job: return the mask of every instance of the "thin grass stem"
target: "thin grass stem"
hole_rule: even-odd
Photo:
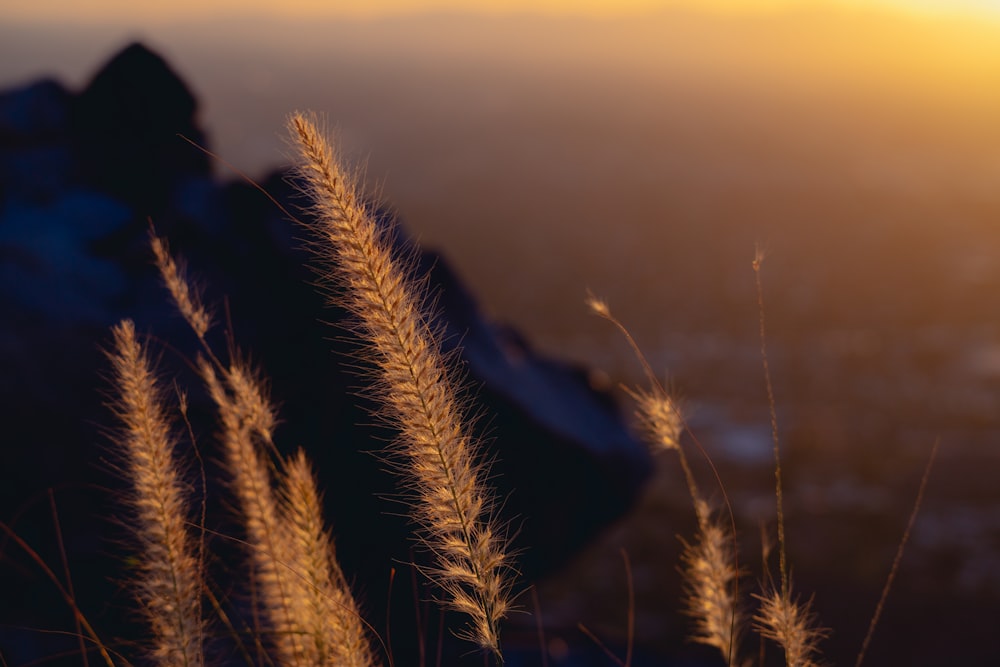
[[[860,667],[866,654],[893,584],[899,570],[900,564],[921,507],[932,468],[937,455],[941,439],[936,439],[921,479],[919,487],[910,516],[899,544],[888,575],[855,663],[855,667]]]

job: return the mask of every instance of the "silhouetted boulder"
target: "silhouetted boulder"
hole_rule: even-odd
[[[202,144],[204,137],[196,123],[197,101],[188,88],[161,57],[140,44],[132,44],[119,53],[97,73],[73,103],[74,140],[82,176],[85,182],[130,204],[141,214],[160,213],[178,185],[186,178],[209,175],[208,157],[177,138],[182,135]]]

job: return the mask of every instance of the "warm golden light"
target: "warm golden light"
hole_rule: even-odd
[[[438,12],[511,14],[515,13],[557,15],[615,16],[681,9],[712,13],[742,14],[791,10],[840,9],[872,9],[880,6],[899,11],[940,13],[971,12],[1000,16],[1000,5],[988,0],[665,0],[341,0],[337,2],[326,0],[290,0],[281,4],[265,0],[215,0],[209,3],[198,0],[150,0],[141,4],[128,0],[94,0],[84,3],[72,0],[7,0],[0,9],[0,17],[50,21],[100,23],[194,19],[222,15],[276,15],[290,17],[313,16],[378,16]]]

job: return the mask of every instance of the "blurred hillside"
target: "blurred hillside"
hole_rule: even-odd
[[[988,326],[998,277],[995,252],[1000,156],[1000,27],[970,20],[919,19],[902,15],[790,13],[725,17],[677,13],[631,19],[441,16],[315,22],[245,19],[156,26],[3,26],[1,81],[58,72],[71,82],[128,37],[144,37],[189,76],[217,151],[240,168],[257,174],[284,161],[280,127],[290,108],[323,109],[376,187],[426,243],[444,250],[499,317],[524,326],[544,345],[593,359],[608,347],[578,306],[585,286],[605,295],[651,346],[672,332],[753,332],[755,314],[747,266],[757,240],[768,246],[774,336],[821,330],[852,339],[895,326]],[[506,257],[521,256],[518,273],[511,275]]]

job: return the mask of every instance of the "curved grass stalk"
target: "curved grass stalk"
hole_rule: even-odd
[[[509,609],[509,586],[504,575],[508,565],[505,541],[491,518],[492,500],[483,482],[485,475],[475,456],[475,446],[469,434],[450,368],[441,353],[428,320],[425,297],[406,262],[393,253],[389,240],[359,199],[354,186],[313,121],[296,113],[289,124],[303,162],[300,171],[317,220],[312,229],[321,240],[317,251],[329,269],[328,277],[344,287],[342,301],[357,317],[358,328],[377,373],[376,395],[385,409],[384,416],[399,428],[399,449],[405,453],[415,495],[413,512],[422,529],[424,541],[437,558],[434,578],[446,594],[446,604],[471,618],[466,636],[499,656],[499,623]]]
[[[187,529],[188,504],[179,466],[174,457],[175,446],[150,361],[136,337],[133,322],[125,320],[113,328],[115,350],[111,357],[118,396],[114,409],[123,425],[119,439],[124,458],[123,466],[125,475],[132,483],[131,505],[135,516],[134,529],[141,551],[139,561],[142,574],[137,582],[139,598],[153,633],[151,656],[162,667],[200,667],[205,663],[202,647],[205,628],[201,613],[202,567]]]

